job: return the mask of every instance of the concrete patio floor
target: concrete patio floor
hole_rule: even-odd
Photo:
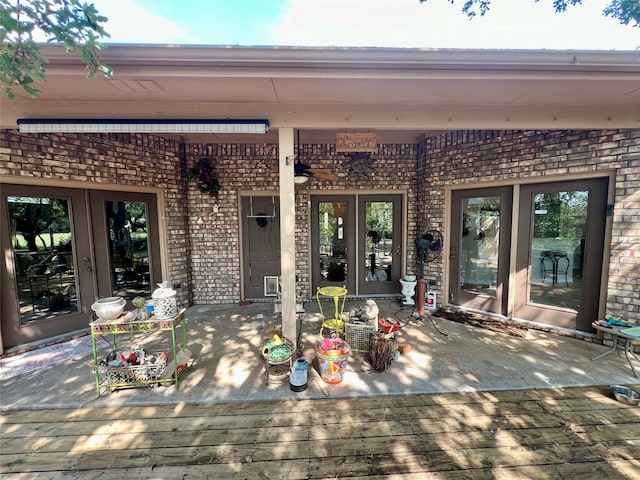
[[[542,331],[530,330],[526,338],[519,338],[441,319],[417,318],[411,316],[411,311],[395,308],[389,300],[378,300],[382,316],[397,316],[404,324],[400,335],[413,349],[393,362],[385,373],[370,372],[363,353],[352,352],[343,383],[332,385],[325,383],[313,367],[309,371],[308,388],[302,392],[290,391],[288,377],[266,382],[264,364],[261,358],[261,347],[267,332],[277,326],[278,317],[273,314],[273,303],[256,303],[245,306],[231,305],[194,306],[186,310],[188,345],[193,354],[194,362],[190,369],[180,377],[180,388],[162,386],[121,389],[96,395],[91,353],[1,382],[0,404],[3,409],[26,408],[59,408],[89,406],[148,405],[172,404],[357,397],[378,395],[508,390],[638,383],[621,351],[592,362],[591,357],[606,351],[609,347]],[[304,356],[313,365],[314,349],[321,323],[316,304],[309,302],[303,323]],[[154,351],[169,350],[170,336],[166,331],[145,336],[119,335],[118,345],[127,346],[137,342]],[[346,308],[362,306],[363,301],[350,300]],[[105,357],[107,350],[101,350],[98,357]]]

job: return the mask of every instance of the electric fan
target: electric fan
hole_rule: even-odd
[[[418,259],[420,263],[420,278],[424,278],[424,265],[427,261],[431,261],[436,257],[438,253],[443,247],[443,237],[440,231],[436,230],[430,230],[425,232],[422,236],[417,238],[415,241]]]

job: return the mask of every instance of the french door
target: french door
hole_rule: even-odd
[[[135,296],[150,296],[153,282],[160,280],[161,274],[155,195],[76,189],[2,184],[2,207],[0,211],[2,255],[2,308],[1,331],[4,348],[9,348],[88,327],[92,312],[90,308],[97,298],[118,295],[130,300]]]
[[[521,186],[520,217],[518,224],[518,251],[516,259],[516,284],[519,288],[515,297],[515,313],[517,317],[584,331],[591,330],[590,324],[598,318],[600,282],[602,272],[608,179],[593,179],[580,181]]]
[[[360,295],[381,295],[399,292],[402,260],[402,196],[394,194],[381,195],[312,195],[311,233],[312,258],[312,292],[318,287],[331,285],[346,286],[349,294]]]
[[[489,312],[506,315],[512,301],[514,317],[589,332],[591,323],[598,318],[600,283],[602,272],[608,177],[584,180],[534,184],[459,191],[452,192],[452,206],[449,266],[450,271],[449,282],[450,303]],[[512,213],[513,193],[518,195],[518,210]],[[516,224],[512,226],[512,218],[517,218]],[[515,258],[513,263],[510,257],[513,251]]]
[[[452,214],[450,252],[449,257],[451,270],[449,289],[451,303],[480,310],[506,315],[509,272],[509,255],[512,209],[512,187],[500,187],[494,188],[454,191],[452,195]]]
[[[401,269],[402,255],[402,195],[358,195],[358,245],[357,254],[359,259],[358,266],[358,295],[398,293],[400,288],[399,281],[402,275]]]

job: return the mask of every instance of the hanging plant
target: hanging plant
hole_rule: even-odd
[[[187,170],[186,175],[186,181],[189,182],[193,180],[197,182],[199,190],[204,193],[217,197],[220,187],[220,186],[212,159],[208,157],[203,157],[196,162],[192,167]]]

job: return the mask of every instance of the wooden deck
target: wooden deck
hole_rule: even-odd
[[[204,479],[414,478],[426,479],[640,479],[640,407],[628,407],[612,399],[607,387],[580,388],[453,394],[409,395],[359,398],[200,405],[184,405],[56,410],[24,410],[3,412],[1,419],[0,472],[3,479]]]

